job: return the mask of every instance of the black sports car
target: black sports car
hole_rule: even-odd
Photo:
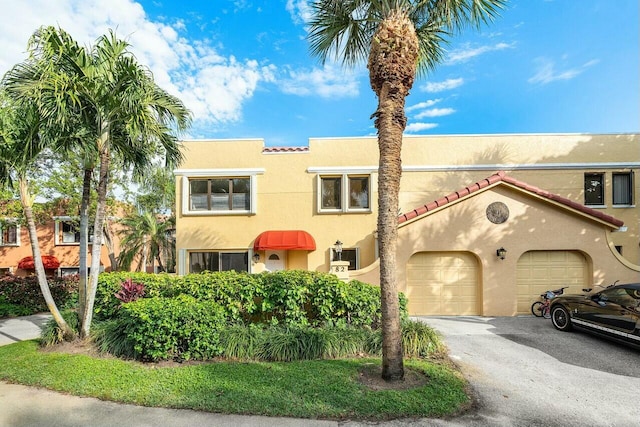
[[[550,309],[552,322],[555,328],[562,331],[570,331],[575,326],[635,345],[640,347],[640,283],[611,286],[595,293],[579,295],[561,295],[552,300]]]

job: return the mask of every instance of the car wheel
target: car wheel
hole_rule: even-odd
[[[572,329],[572,325],[569,312],[563,305],[557,305],[551,308],[551,316],[552,322],[555,328],[561,331],[569,331]]]
[[[532,314],[537,317],[542,317],[543,313],[542,311],[543,309],[543,304],[541,301],[537,301],[532,304],[531,309]]]

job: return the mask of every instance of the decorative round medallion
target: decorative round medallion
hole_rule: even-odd
[[[495,224],[499,224],[504,223],[508,219],[509,215],[509,210],[505,203],[499,202],[494,202],[487,206],[486,213],[487,219],[491,222]]]

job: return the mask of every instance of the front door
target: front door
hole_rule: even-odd
[[[267,271],[280,271],[285,269],[285,251],[266,251],[265,256],[266,257],[265,264]]]

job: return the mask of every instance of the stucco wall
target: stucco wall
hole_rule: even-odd
[[[482,314],[491,316],[512,315],[516,313],[516,269],[518,260],[525,252],[533,250],[573,250],[582,252],[587,259],[593,284],[609,284],[616,280],[624,281],[640,281],[640,271],[632,269],[620,262],[612,252],[607,240],[608,227],[537,198],[509,188],[505,185],[498,186],[480,193],[402,226],[399,230],[397,261],[400,290],[406,292],[406,263],[414,253],[425,251],[468,251],[476,255],[480,263],[480,277],[482,301]],[[508,220],[501,224],[493,224],[486,218],[486,208],[492,202],[504,202],[511,211]],[[502,246],[508,250],[506,260],[499,260],[495,250]]]

